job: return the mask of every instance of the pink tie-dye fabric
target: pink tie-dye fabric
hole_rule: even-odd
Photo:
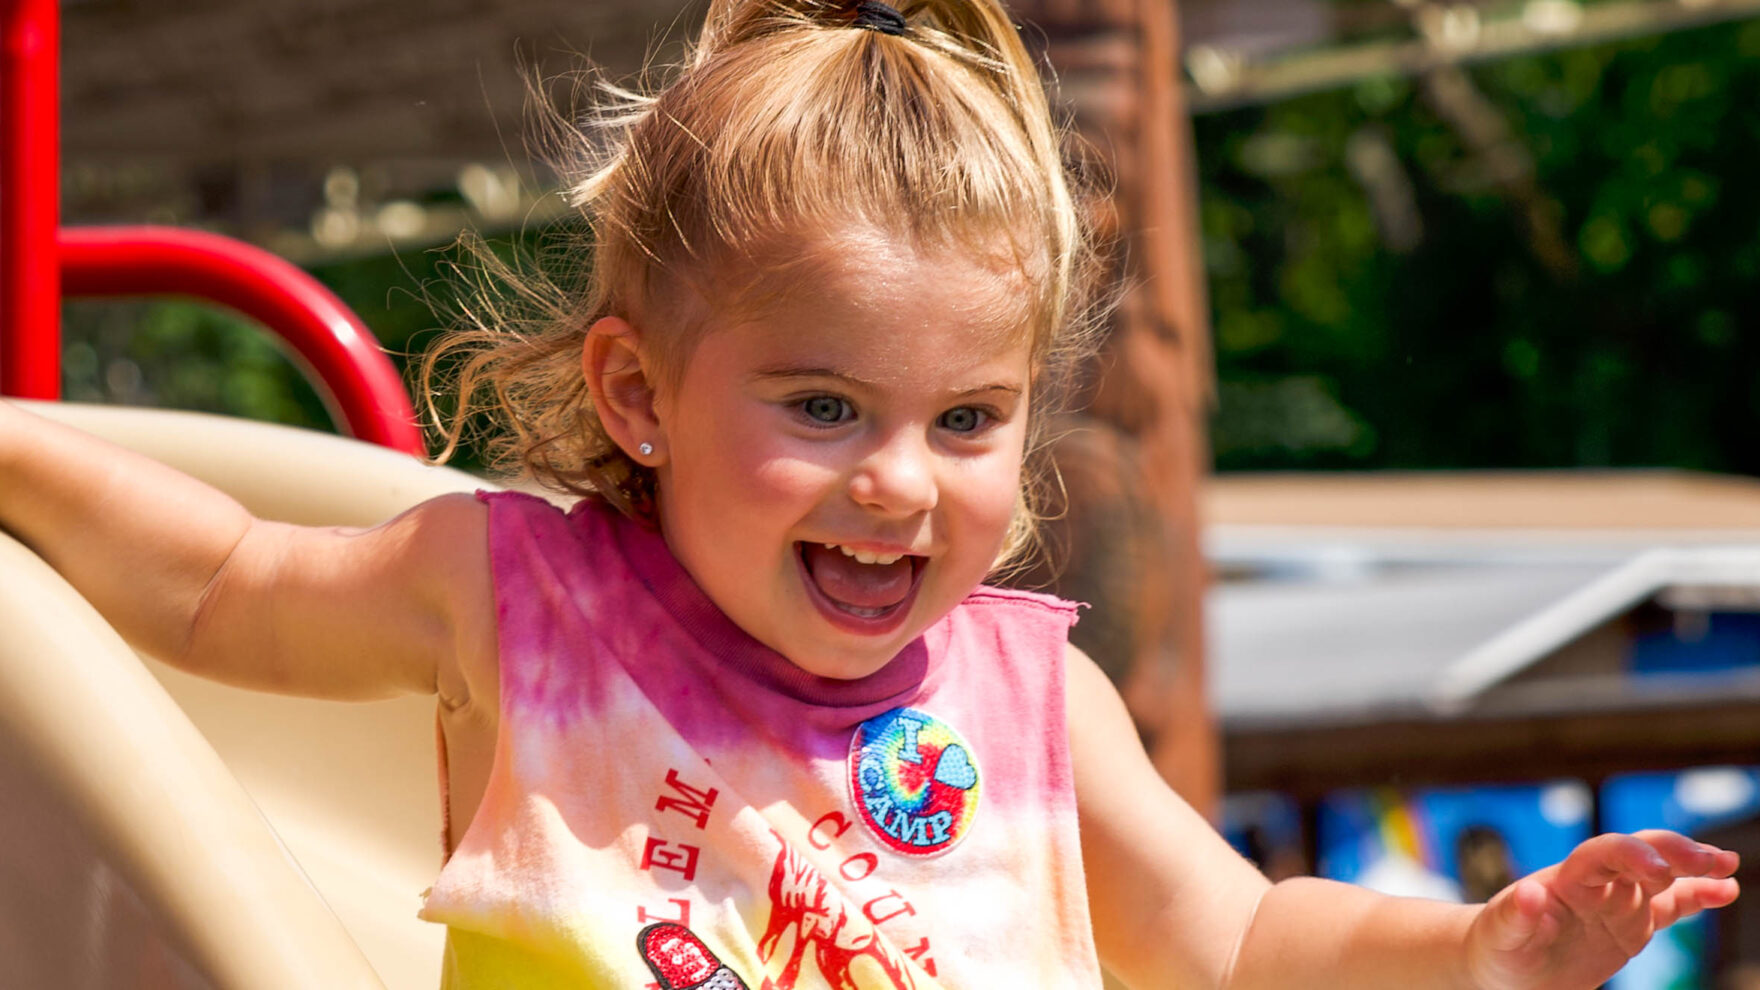
[[[878,673],[855,682],[815,678],[744,634],[705,597],[653,533],[588,500],[567,514],[530,495],[486,495],[499,624],[502,712],[494,766],[480,809],[427,897],[421,916],[449,926],[446,983],[458,987],[776,988],[1096,987],[1100,984],[1087,911],[1063,712],[1062,653],[1074,606],[1046,596],[981,588]]]

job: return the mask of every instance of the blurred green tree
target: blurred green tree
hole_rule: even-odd
[[[1417,79],[1374,78],[1350,88],[1199,118],[1196,124],[1206,254],[1214,309],[1219,397],[1212,439],[1219,469],[1666,466],[1760,474],[1760,447],[1749,438],[1760,421],[1760,187],[1760,21],[1506,61]]]

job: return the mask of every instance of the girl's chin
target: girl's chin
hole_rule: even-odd
[[[904,640],[897,643],[875,643],[861,644],[868,648],[853,648],[848,644],[792,644],[796,649],[779,651],[791,664],[808,674],[834,680],[858,680],[880,672],[910,641]]]

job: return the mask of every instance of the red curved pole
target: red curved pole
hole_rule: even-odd
[[[59,219],[58,22],[57,0],[3,0],[3,57],[0,61],[0,202],[0,394],[42,399],[59,398],[60,336],[55,239]]]
[[[356,437],[421,456],[425,448],[407,392],[397,372],[369,330],[343,302],[304,271],[268,251],[223,236],[179,228],[142,226],[64,228],[58,233],[62,291],[68,296],[188,295],[221,303],[257,320],[286,340],[311,368],[319,382],[328,389],[346,425]]]

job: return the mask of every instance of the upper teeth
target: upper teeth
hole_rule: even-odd
[[[892,564],[903,558],[904,554],[884,554],[858,550],[835,544],[828,544],[824,546],[831,550],[837,550],[863,564]]]

